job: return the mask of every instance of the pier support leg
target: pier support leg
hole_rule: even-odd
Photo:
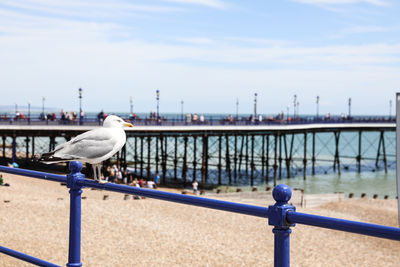
[[[361,171],[361,160],[362,148],[361,144],[362,146],[361,140],[362,142],[362,131],[359,131],[358,146],[358,154],[356,158],[357,162],[358,173],[362,172]]]
[[[184,136],[184,153],[183,160],[182,173],[183,185],[185,188],[187,181],[187,149],[188,137],[186,136]]]
[[[315,174],[315,134],[317,133],[313,132],[312,135],[312,176],[316,175]]]
[[[245,157],[245,164],[246,178],[248,178],[249,174],[248,170],[249,164],[249,148],[248,135],[246,135],[246,140],[245,147],[246,151],[244,152],[246,152]]]
[[[134,169],[136,174],[138,170],[137,167],[137,163],[138,159],[137,154],[137,138],[135,135],[134,140]]]
[[[265,135],[262,135],[260,136],[262,141],[261,148],[262,148],[261,153],[261,183],[265,182],[264,181],[265,173]]]
[[[269,133],[266,137],[267,138],[266,147],[266,183],[270,182],[269,181],[269,155],[270,145],[269,138],[270,140],[269,135],[270,137]]]
[[[235,133],[234,140],[234,160],[233,158],[234,162],[234,181],[236,184],[237,178],[237,163],[238,159],[237,154],[237,136]]]
[[[252,188],[254,185],[254,174],[255,170],[254,155],[254,138],[255,138],[253,134],[251,137],[251,161],[250,163],[251,171],[250,184]]]
[[[143,178],[144,164],[144,138],[142,135],[140,138],[140,177]]]
[[[151,138],[149,135],[147,138],[147,176],[146,174],[148,181],[151,177]]]
[[[196,159],[197,161],[196,153],[197,155],[197,136],[193,136],[193,174],[192,181],[193,183],[196,179],[196,172],[197,170],[196,171],[197,164]]]
[[[2,151],[3,159],[7,158],[6,157],[6,136],[2,136]]]
[[[207,137],[208,136],[204,135],[202,137],[202,165],[201,170],[202,178],[201,183],[202,185],[202,189],[204,189],[206,181],[207,171],[206,171],[207,153]]]
[[[375,166],[378,170],[379,167],[378,162],[379,162],[380,154],[382,139],[382,132],[381,130],[380,137],[378,143],[377,154],[376,159]]]
[[[28,161],[29,157],[29,144],[30,140],[28,136],[25,138],[26,150],[25,160]]]
[[[163,171],[162,178],[162,183],[164,184],[166,183],[167,167],[168,143],[168,138],[166,135],[164,138],[164,142],[161,144],[164,149],[163,148],[162,155],[163,159],[162,166],[162,173]]]
[[[156,141],[156,150],[155,152],[156,156],[155,154],[156,168],[156,173],[160,172],[159,171],[159,159],[160,161],[159,154],[159,137],[157,136],[155,137]],[[161,143],[162,145],[162,142]]]
[[[175,136],[174,145],[174,180],[177,180],[177,168],[178,158],[177,154],[178,146],[178,136]]]
[[[32,149],[31,147],[32,158],[34,158],[35,154],[35,136],[32,136]]]
[[[12,141],[12,162],[14,163],[16,159],[16,138],[17,137],[13,136]]]
[[[385,171],[386,174],[388,171],[387,162],[386,153],[385,142],[383,141],[385,141],[384,137],[384,133],[385,132],[381,131],[382,141],[383,157],[383,159]]]
[[[164,137],[161,133],[160,138],[160,139],[161,161],[162,179],[161,183],[164,183],[165,177],[164,179],[165,171],[165,158],[164,141]]]
[[[304,136],[304,149],[303,166],[303,177],[304,181],[306,179],[307,169],[307,134],[305,131]]]
[[[218,152],[219,150],[218,159],[218,185],[221,185],[222,183],[221,178],[222,180],[222,137],[223,136],[219,135],[219,143]]]
[[[283,178],[282,177],[282,159],[283,161],[282,154],[282,136],[280,132],[279,135],[279,179]]]
[[[231,167],[230,158],[229,142],[229,138],[228,134],[225,135],[226,141],[226,154],[225,158],[226,168],[226,172],[228,176],[228,180],[230,186],[232,183]]]
[[[207,184],[208,176],[208,137],[207,135],[203,135],[202,140],[203,138],[202,156],[202,188],[204,189],[206,182]]]
[[[275,134],[274,151],[274,163],[273,167],[274,171],[274,186],[278,185],[277,184],[277,167],[278,169],[277,160],[277,148],[278,140],[278,136],[279,135]]]
[[[337,165],[338,171],[338,175],[342,174],[341,173],[340,166],[339,149],[339,144],[340,132],[335,131],[334,133],[335,139],[335,148],[334,165],[334,171]]]
[[[239,165],[238,169],[239,177],[241,177],[241,172],[242,160],[243,156],[244,140],[245,139],[244,135],[242,135],[241,142],[241,144],[239,156]]]
[[[287,145],[287,141],[286,134],[283,135],[285,157],[286,168],[287,174],[287,178],[290,178],[290,161],[288,153]]]

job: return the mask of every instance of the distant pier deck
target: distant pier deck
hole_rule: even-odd
[[[123,166],[130,166],[138,176],[150,179],[154,176],[155,172],[159,172],[163,182],[176,180],[186,185],[195,179],[200,181],[201,185],[210,184],[247,184],[251,186],[264,183],[276,183],[279,178],[286,177],[315,175],[316,173],[333,171],[340,173],[344,170],[354,169],[359,172],[366,168],[388,170],[395,160],[395,123],[313,123],[307,124],[273,125],[233,125],[143,126],[135,126],[126,130],[127,142],[123,149],[112,160]],[[55,125],[0,125],[0,133],[2,137],[2,153],[3,161],[31,161],[35,154],[40,154],[53,149],[56,145],[64,142],[81,133],[99,126]]]

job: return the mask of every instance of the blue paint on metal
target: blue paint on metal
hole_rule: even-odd
[[[218,200],[186,195],[160,191],[156,190],[135,187],[117,184],[109,183],[101,184],[95,181],[91,180],[83,179],[85,180],[79,180],[78,184],[82,186],[117,192],[134,195],[137,195],[156,199],[180,203],[209,208],[227,211],[249,215],[260,217],[267,218],[268,208],[264,207],[231,202]]]
[[[337,230],[366,235],[382,238],[400,241],[400,228],[386,226],[374,224],[360,222],[347,220],[328,217],[314,215],[297,212],[288,212],[287,217],[288,221],[292,223],[299,223],[307,225]]]
[[[70,222],[68,267],[78,267],[82,266],[81,259],[81,195],[83,187],[88,187],[117,192],[148,197],[163,200],[209,208],[244,214],[259,217],[268,218],[269,225],[273,225],[274,241],[274,266],[290,266],[290,235],[291,231],[290,227],[297,223],[355,233],[400,241],[400,228],[386,226],[352,221],[313,215],[296,212],[294,207],[288,204],[292,193],[290,188],[286,185],[281,184],[275,187],[272,193],[276,203],[267,208],[263,207],[218,200],[159,191],[109,183],[101,184],[95,181],[86,179],[80,172],[82,168],[82,163],[78,162],[70,162],[70,167],[71,173],[66,176],[51,174],[47,173],[0,166],[0,171],[9,173],[58,182],[66,182],[69,189],[70,187]],[[40,266],[59,266],[19,252],[0,246],[0,252]]]
[[[81,259],[81,202],[82,186],[78,185],[78,181],[84,180],[84,175],[80,173],[82,166],[81,162],[74,161],[69,163],[69,167],[71,171],[71,173],[67,175],[67,187],[70,188],[70,217],[69,240],[69,253],[67,267],[78,267],[82,266]]]
[[[274,266],[278,267],[279,266],[290,266],[290,235],[291,231],[290,227],[295,225],[288,223],[286,216],[289,212],[295,211],[295,207],[288,204],[289,199],[290,200],[292,193],[291,189],[287,185],[281,184],[275,187],[272,193],[273,197],[276,202],[275,204],[268,207],[268,224],[274,226],[273,230],[274,236]]]
[[[0,247],[0,252],[5,254],[19,259],[25,261],[39,266],[52,267],[59,267],[61,266],[42,260],[31,256],[14,250],[1,246]]]
[[[12,174],[19,175],[36,178],[53,181],[66,183],[67,179],[66,180],[66,176],[59,175],[48,173],[36,171],[28,170],[17,168],[13,168],[2,166],[0,166],[0,171],[3,172]]]
[[[289,267],[290,265],[290,236],[291,230],[290,228],[284,229],[280,229],[275,227],[272,231],[274,234],[274,266],[277,267]]]

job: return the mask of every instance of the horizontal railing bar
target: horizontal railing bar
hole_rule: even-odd
[[[12,174],[20,175],[37,178],[47,180],[58,182],[62,182],[66,183],[66,176],[48,173],[30,170],[16,168],[12,168],[4,166],[0,166],[0,171]]]
[[[60,267],[60,265],[58,265],[39,259],[31,256],[14,250],[1,246],[0,247],[0,252],[27,262],[40,266],[51,267]]]
[[[366,235],[383,238],[400,241],[400,228],[386,226],[374,224],[360,222],[341,219],[322,216],[308,214],[297,212],[287,212],[287,219],[290,224],[294,223],[298,223],[313,226],[331,229]]]
[[[128,194],[142,196],[162,200],[203,207],[243,214],[266,218],[268,217],[268,208],[264,207],[251,205],[218,200],[200,197],[186,195],[174,193],[142,188],[110,183],[102,184],[92,180],[84,179],[76,181],[78,185],[88,187]]]

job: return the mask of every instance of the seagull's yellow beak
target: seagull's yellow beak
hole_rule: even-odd
[[[124,123],[123,125],[127,127],[132,127],[134,126],[130,123]]]

